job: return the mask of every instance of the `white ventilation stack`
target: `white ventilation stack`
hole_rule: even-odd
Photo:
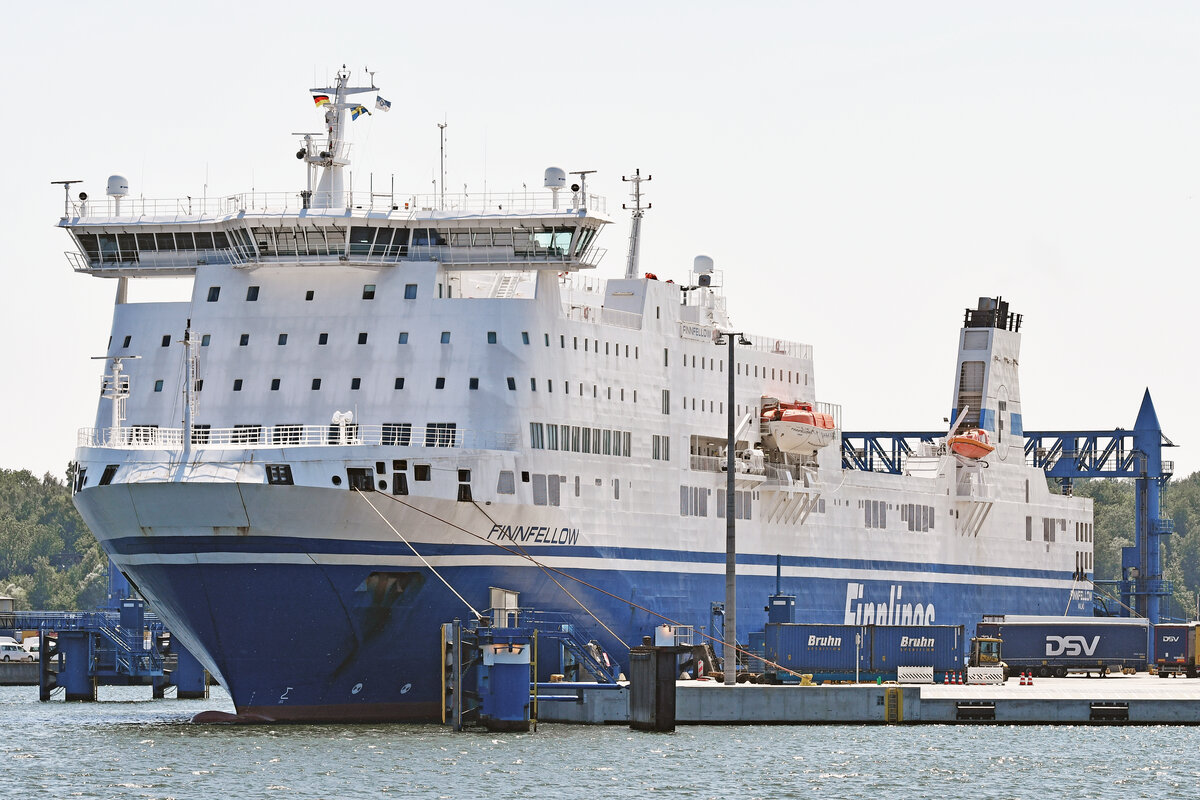
[[[120,209],[121,199],[129,194],[129,185],[126,177],[119,175],[113,175],[108,178],[106,192],[108,196],[114,199],[114,216],[120,216]]]
[[[552,206],[553,210],[558,210],[558,192],[566,186],[566,173],[563,169],[556,167],[550,167],[545,170],[544,177],[544,186],[550,190],[552,194]]]

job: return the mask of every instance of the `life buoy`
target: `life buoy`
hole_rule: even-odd
[[[583,307],[583,319],[588,321],[590,314],[590,307]]]
[[[777,353],[783,353],[784,351],[781,340],[776,340],[774,346],[774,351]]]

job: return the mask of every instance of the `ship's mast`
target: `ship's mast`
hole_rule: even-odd
[[[306,142],[303,158],[310,166],[322,168],[316,189],[311,200],[311,206],[315,208],[332,208],[348,206],[349,200],[345,193],[343,171],[350,164],[349,147],[345,140],[345,129],[348,112],[360,104],[349,99],[351,95],[377,91],[372,75],[371,87],[352,87],[348,85],[350,73],[344,65],[337,73],[336,86],[314,88],[310,90],[314,95],[329,94],[330,100],[325,106],[325,124],[327,139],[323,148]]]
[[[643,181],[652,180],[652,176],[640,176],[640,169],[635,169],[634,175],[622,177],[623,181],[632,183],[631,196],[633,202],[632,206],[622,203],[622,209],[632,209],[632,215],[629,246],[627,261],[626,278],[631,279],[637,277],[640,252],[640,231],[642,218],[646,210],[652,209],[652,204],[647,204],[643,209],[640,185]]]

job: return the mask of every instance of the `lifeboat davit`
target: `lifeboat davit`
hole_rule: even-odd
[[[778,402],[770,405],[764,404],[761,418],[779,451],[789,454],[811,455],[832,442],[836,434],[836,423],[831,415],[814,410],[810,403],[786,403]]]
[[[976,460],[985,457],[996,449],[990,442],[987,432],[980,429],[971,429],[962,433],[948,438],[947,443],[952,452],[965,458]]]

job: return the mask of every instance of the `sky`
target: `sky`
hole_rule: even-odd
[[[607,196],[610,216],[599,277],[621,277],[628,234],[623,175],[648,174],[641,269],[682,281],[697,254],[711,255],[724,280],[734,327],[814,345],[818,399],[841,405],[844,428],[856,430],[938,429],[951,407],[957,339],[963,311],[981,296],[1002,296],[1024,317],[1021,385],[1025,427],[1031,430],[1129,429],[1149,387],[1180,478],[1200,468],[1200,415],[1193,416],[1200,379],[1194,360],[1200,196],[1200,5],[1189,2],[690,2],[355,4],[347,10],[301,0],[286,4],[22,3],[6,11],[7,37],[0,64],[9,80],[9,142],[0,212],[6,246],[0,252],[0,364],[7,388],[0,393],[0,467],[62,475],[74,451],[77,429],[92,425],[111,317],[115,282],[73,273],[66,260],[70,238],[55,227],[64,206],[60,179],[80,179],[92,197],[102,197],[108,174],[124,174],[134,196],[157,198],[298,190],[305,181],[292,132],[320,129],[309,93],[344,63],[361,78],[368,67],[393,111],[353,123],[355,189],[394,184],[400,194],[429,192],[438,169],[438,122],[446,122],[447,191],[501,192],[540,187],[544,168],[594,169],[588,189]]]

